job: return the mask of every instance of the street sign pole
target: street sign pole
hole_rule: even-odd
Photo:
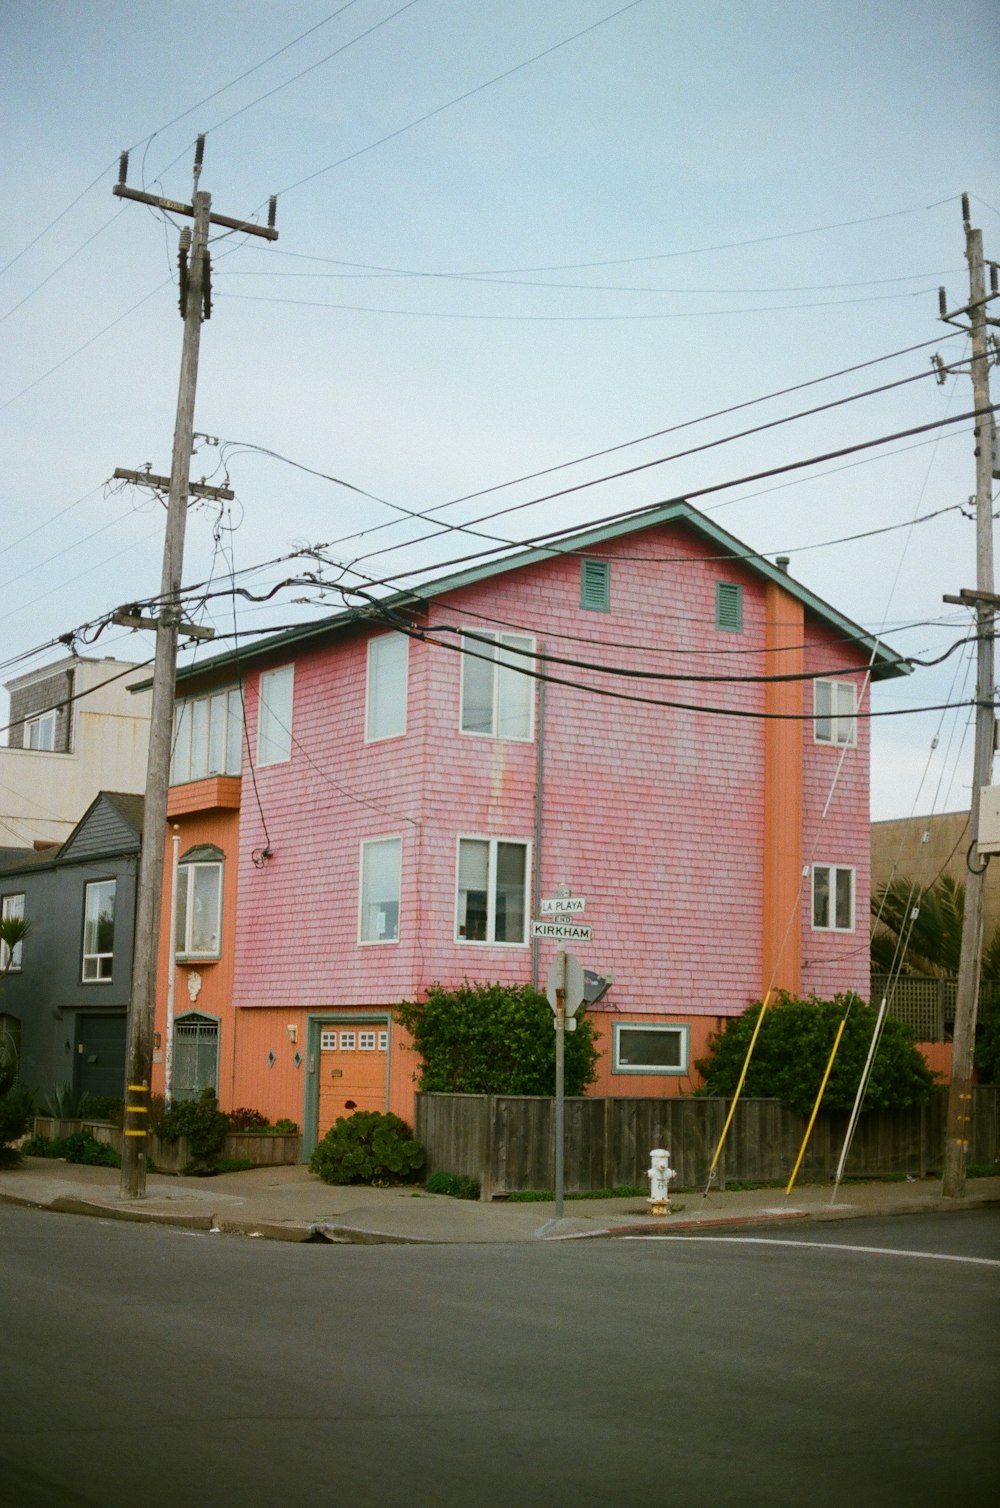
[[[563,1218],[565,1169],[565,1037],[566,1015],[566,954],[561,948],[557,956],[558,980],[556,991],[555,1028],[555,1219]]]

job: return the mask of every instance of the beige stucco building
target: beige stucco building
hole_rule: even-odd
[[[37,842],[64,842],[101,790],[140,794],[145,786],[151,693],[131,694],[129,687],[149,674],[148,668],[112,658],[94,659],[72,655],[4,683],[11,700],[6,747],[0,747],[0,847],[28,847]]]

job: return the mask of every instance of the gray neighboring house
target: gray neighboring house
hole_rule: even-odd
[[[130,1000],[137,872],[142,830],[143,798],[130,794],[100,792],[62,846],[41,849],[0,849],[0,913],[25,916],[32,930],[16,950],[9,970],[0,980],[0,1048],[17,1055],[20,1082],[43,1095],[68,1084],[79,1094],[123,1096],[127,1013]]]

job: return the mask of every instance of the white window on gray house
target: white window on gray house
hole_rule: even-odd
[[[499,633],[477,633],[462,633],[461,731],[510,740],[530,740],[532,736],[533,704],[533,679],[523,671],[534,669],[534,640],[529,636]]]
[[[680,1075],[688,1073],[688,1055],[689,1033],[685,1025],[632,1022],[614,1022],[613,1027],[613,1073]]]
[[[22,942],[18,941],[11,950],[6,943],[0,942],[0,974],[22,969]],[[4,895],[0,901],[0,916],[3,920],[24,918],[25,897],[23,893]]]
[[[25,722],[25,747],[41,751],[55,751],[57,716],[55,709],[51,709]]]
[[[719,580],[716,584],[716,625],[718,629],[735,632],[743,632],[743,587],[739,584]]]
[[[361,848],[360,917],[359,939],[363,943],[396,942],[399,936],[399,920],[401,857],[401,838],[390,838],[363,842]]]
[[[172,785],[221,775],[240,775],[242,768],[243,711],[240,688],[232,687],[203,696],[184,699],[178,703],[175,715],[171,776]]]
[[[456,936],[461,941],[523,944],[526,939],[526,900],[529,845],[524,842],[495,839],[461,838],[458,845]]]
[[[855,890],[855,872],[854,867],[814,864],[812,868],[812,927],[817,930],[854,931]]]
[[[855,746],[857,741],[856,698],[856,687],[852,681],[826,680],[815,680],[814,685],[814,738],[817,743],[839,746]]]
[[[589,610],[610,611],[610,562],[606,560],[584,558],[581,563],[581,607]]]
[[[84,926],[82,976],[83,982],[111,982],[113,969],[114,923],[116,881],[111,879],[89,883],[85,887]]]
[[[221,950],[221,910],[223,879],[223,864],[220,850],[207,844],[186,854],[178,865],[175,949],[177,956],[190,959],[219,957]]]
[[[367,685],[365,739],[369,742],[403,735],[406,730],[408,648],[408,638],[405,634],[391,633],[369,639],[367,650]]]
[[[278,669],[262,673],[259,680],[258,753],[258,764],[263,766],[286,762],[291,759],[292,739],[293,692],[294,671],[291,664]]]

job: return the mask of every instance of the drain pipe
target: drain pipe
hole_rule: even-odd
[[[537,918],[540,913],[542,841],[543,831],[544,747],[546,683],[538,681],[536,748],[535,819],[534,828],[534,859],[532,879],[532,903],[531,918]],[[537,990],[540,981],[539,953],[540,939],[533,937],[531,944],[532,987]],[[543,652],[545,647],[543,642],[539,647]]]

